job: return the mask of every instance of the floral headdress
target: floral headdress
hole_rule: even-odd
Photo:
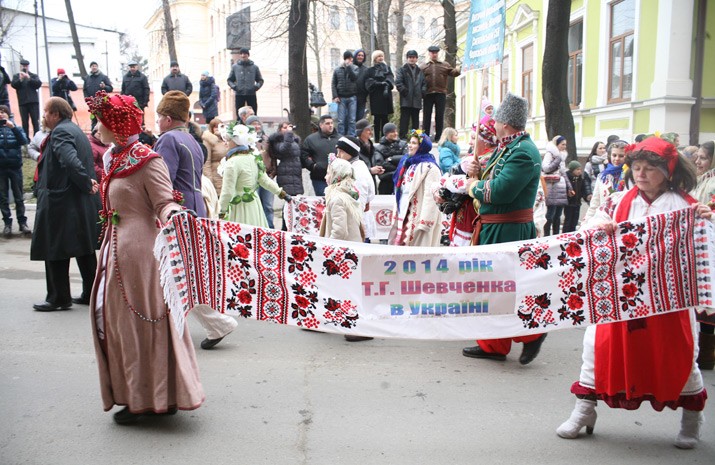
[[[141,132],[141,128],[143,113],[137,104],[135,97],[128,95],[108,95],[105,90],[100,90],[93,96],[84,98],[87,104],[92,118],[96,118],[115,135],[119,145],[124,145],[129,137]]]
[[[223,141],[232,141],[238,145],[241,146],[253,147],[256,143],[258,139],[255,129],[251,126],[246,126],[235,121],[233,121],[219,128]]]
[[[419,143],[417,153],[421,153],[425,154],[430,152],[432,149],[432,142],[429,136],[421,130],[413,130],[407,134],[407,141],[414,137],[418,139]]]
[[[672,176],[677,166],[679,155],[676,147],[671,143],[659,137],[648,137],[639,143],[626,146],[625,150],[626,154],[633,156],[637,155],[637,152],[644,151],[652,152],[662,158],[666,161],[669,176]]]
[[[407,140],[411,139],[413,137],[417,138],[420,143],[421,144],[423,140],[426,135],[421,129],[414,129],[407,133]]]

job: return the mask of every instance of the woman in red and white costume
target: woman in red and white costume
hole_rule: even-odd
[[[573,384],[571,390],[577,397],[576,405],[569,419],[556,429],[560,438],[575,439],[585,425],[588,434],[592,434],[596,420],[596,401],[600,399],[613,408],[637,409],[643,401],[649,401],[655,410],[683,408],[681,428],[674,445],[679,448],[692,449],[698,443],[707,393],[696,360],[698,352],[696,319],[694,309],[689,309],[640,319],[588,327],[584,335],[583,360],[579,381]],[[625,180],[636,184],[630,190],[614,194],[584,227],[599,227],[612,233],[619,222],[686,208],[695,208],[701,217],[711,219],[712,215],[710,208],[699,203],[687,193],[697,184],[694,166],[679,154],[673,144],[656,137],[651,137],[636,145],[628,146],[626,164],[630,167]]]

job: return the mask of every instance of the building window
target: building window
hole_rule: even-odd
[[[437,38],[439,34],[439,30],[438,26],[437,19],[433,18],[430,23],[430,35],[433,40]]]
[[[341,59],[340,49],[336,48],[331,48],[330,51],[330,58],[331,68],[337,68],[339,65],[340,67]]]
[[[417,29],[418,37],[423,38],[425,35],[425,21],[424,17],[420,16],[417,21]]]
[[[506,94],[509,90],[509,55],[504,56],[501,64],[500,89],[500,99],[503,100]]]
[[[633,26],[635,22],[635,13],[634,0],[621,0],[610,5],[611,18],[610,25],[609,56],[608,103],[620,102],[630,99],[632,90],[634,35]]]
[[[346,8],[346,15],[345,20],[346,30],[349,31],[354,31],[355,29],[355,9],[351,7],[347,7],[349,8]]]
[[[583,20],[579,21],[571,25],[569,29],[568,42],[569,60],[567,73],[568,85],[567,89],[569,102],[572,108],[578,108],[581,102],[582,94],[581,84],[582,80],[583,56]]]
[[[412,17],[409,15],[405,15],[404,18],[403,22],[405,30],[405,36],[409,37],[410,36],[412,35]]]
[[[466,116],[466,112],[467,102],[466,98],[467,92],[467,84],[466,75],[462,75],[460,78],[460,118],[461,126],[463,127],[467,125]]]
[[[522,97],[528,100],[529,114],[530,116],[532,114],[533,76],[533,44],[530,44],[522,48]]]
[[[340,12],[338,6],[331,6],[330,9],[329,18],[329,22],[332,29],[339,29],[340,25]]]

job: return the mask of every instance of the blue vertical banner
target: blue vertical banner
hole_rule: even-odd
[[[462,62],[465,69],[479,69],[490,66],[502,60],[506,15],[506,0],[472,0],[471,5],[465,52]]]

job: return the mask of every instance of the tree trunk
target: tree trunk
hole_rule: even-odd
[[[178,61],[175,43],[174,32],[174,27],[173,22],[171,17],[171,13],[169,4],[169,0],[162,0],[162,4],[164,16],[164,30],[167,42],[167,46],[169,54],[170,61]]]
[[[85,77],[87,74],[81,51],[81,46],[79,40],[75,22],[72,8],[70,0],[65,0],[65,2],[74,48],[76,57],[79,67],[81,77]]]
[[[302,139],[311,133],[309,100],[308,95],[307,50],[307,39],[309,19],[309,0],[291,0],[288,29],[288,42],[290,46],[288,50],[289,77],[288,77],[290,112],[293,123],[297,126],[297,132]]]
[[[322,91],[322,87],[323,75],[322,77],[321,54],[320,52],[321,48],[318,34],[317,15],[317,2],[313,1],[312,4],[312,15],[310,22],[312,44],[308,44],[313,51],[315,56],[317,77],[317,88]]]
[[[551,139],[557,135],[565,137],[568,143],[568,160],[574,160],[577,156],[574,122],[568,97],[567,81],[568,63],[568,36],[570,24],[570,18],[571,0],[549,0],[542,70],[542,95],[544,103],[545,121],[548,138]]]
[[[396,62],[393,66],[394,70],[398,69],[403,65],[404,49],[406,44],[405,37],[405,28],[403,23],[405,4],[405,0],[397,0],[397,6],[393,13],[395,16],[396,31],[395,32],[395,48]]]
[[[456,68],[457,42],[457,36],[456,17],[454,0],[443,0],[442,2],[444,13],[445,44],[446,50],[445,61]],[[448,81],[445,117],[445,127],[455,127],[456,109],[455,79],[449,77]]]
[[[378,2],[377,21],[377,37],[376,48],[382,50],[385,55],[386,62],[395,67],[395,63],[391,63],[389,36],[389,13],[392,0],[381,0]]]
[[[370,4],[372,0],[354,0],[354,5],[356,12],[358,28],[362,47],[366,54],[366,64],[371,66],[371,55],[373,50],[371,48],[371,21],[372,21]]]

